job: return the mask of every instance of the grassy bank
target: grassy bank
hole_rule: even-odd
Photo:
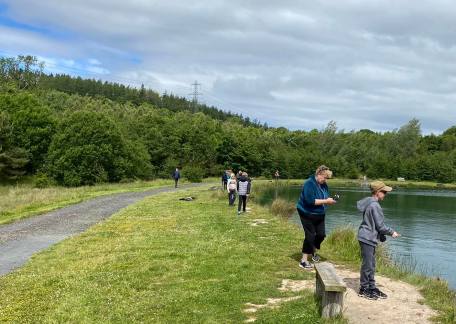
[[[255,313],[258,323],[289,322],[322,323],[312,292],[282,292],[277,289],[283,279],[313,279],[313,274],[296,267],[300,256],[296,247],[301,245],[301,231],[293,225],[269,213],[268,209],[254,205],[251,212],[237,216],[234,208],[227,206],[226,194],[216,191],[194,189],[185,193],[170,193],[151,197],[122,211],[108,220],[93,227],[85,233],[67,240],[35,256],[21,269],[5,277],[0,277],[0,321],[23,322],[158,322],[162,323],[177,322],[208,322],[239,323],[251,316],[245,313],[246,303],[265,304],[268,298],[298,296],[302,297],[275,309],[264,308]],[[197,198],[193,202],[178,201],[177,198],[187,193]],[[255,219],[265,220],[255,227]]]
[[[35,188],[32,183],[27,183],[14,185],[0,186],[0,224],[4,224],[19,219],[46,212],[83,201],[92,198],[104,195],[133,191],[142,191],[154,188],[166,186],[172,186],[174,182],[171,180],[156,180],[152,181],[139,181],[130,183],[116,184],[103,184],[91,186],[86,186],[73,188],[63,187]]]
[[[376,253],[377,259],[377,273],[384,275],[390,278],[405,281],[417,287],[422,294],[426,303],[439,312],[439,316],[434,320],[439,323],[456,323],[456,296],[455,292],[450,290],[447,282],[427,277],[414,273],[412,269],[408,265],[394,264],[388,256],[388,252],[384,245],[380,245]],[[356,238],[356,233],[354,229],[349,227],[345,228],[341,228],[331,233],[322,246],[322,255],[332,261],[346,265],[354,270],[359,271],[361,261],[359,244]]]

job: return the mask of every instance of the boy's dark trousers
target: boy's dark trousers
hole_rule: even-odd
[[[229,190],[229,203],[230,207],[232,204],[233,206],[236,198],[235,192],[236,194],[236,190]]]
[[[179,179],[177,178],[175,178],[175,188],[177,188]]]
[[[360,288],[367,289],[376,289],[375,279],[374,279],[376,263],[375,257],[375,253],[376,247],[362,242],[359,242],[361,250],[362,263],[360,273]]]
[[[239,195],[238,211],[241,211],[241,206],[243,207],[242,209],[244,213],[246,211],[246,207],[247,197],[246,195]]]

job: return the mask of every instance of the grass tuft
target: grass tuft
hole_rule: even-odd
[[[281,198],[277,198],[272,202],[271,209],[272,214],[286,218],[287,218],[291,217],[296,210],[295,204],[287,200]]]

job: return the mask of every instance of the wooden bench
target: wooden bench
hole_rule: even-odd
[[[316,274],[316,295],[321,298],[322,308],[322,317],[327,318],[334,317],[342,313],[344,294],[346,290],[346,286],[342,279],[338,277],[332,264],[327,262],[315,264]]]

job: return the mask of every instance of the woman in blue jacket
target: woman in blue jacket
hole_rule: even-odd
[[[325,237],[325,211],[327,206],[337,203],[333,198],[329,197],[329,189],[326,183],[327,179],[332,178],[332,172],[328,167],[321,165],[316,170],[315,175],[311,175],[304,184],[297,206],[297,210],[304,230],[305,236],[302,249],[302,259],[299,265],[303,268],[311,270],[312,266],[307,259],[311,254],[313,262],[318,262],[320,258],[315,252],[320,246]]]

